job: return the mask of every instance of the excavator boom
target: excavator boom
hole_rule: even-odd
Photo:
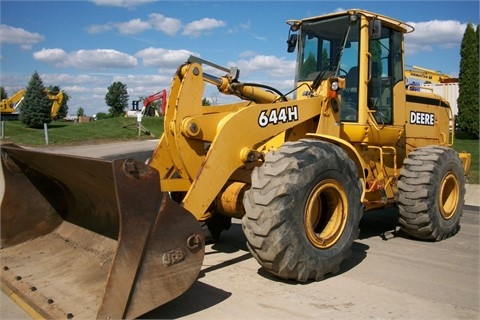
[[[407,78],[411,78],[418,79],[424,81],[429,81],[435,83],[442,83],[447,82],[450,80],[455,80],[454,78],[439,71],[431,70],[416,66],[412,66],[412,68],[410,69],[405,70],[405,75]]]
[[[2,99],[0,103],[0,110],[2,118],[18,119],[18,108],[23,101],[26,90],[22,89],[17,92],[9,98]],[[63,94],[61,91],[56,94],[54,94],[47,90],[44,91],[52,102],[51,113],[51,119],[55,119],[58,115],[63,99]]]
[[[49,92],[47,94],[49,98],[52,102],[51,113],[51,118],[54,119],[58,116],[59,111],[62,104],[63,98],[63,94],[64,93],[60,92],[55,95]]]
[[[153,107],[149,104],[159,101],[160,106],[159,111],[161,112],[161,116],[165,114],[166,102],[167,99],[166,94],[166,89],[161,91],[147,97],[143,102],[142,114],[146,116],[153,114],[155,114],[155,116],[159,116],[159,112]]]
[[[0,102],[0,114],[2,118],[11,118],[13,119],[18,118],[17,108],[21,103],[22,102],[24,97],[25,91],[24,89],[18,91],[10,97],[8,98],[2,99]]]

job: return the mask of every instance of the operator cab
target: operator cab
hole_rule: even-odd
[[[385,25],[374,17],[367,17],[368,23],[368,30],[362,30],[362,16],[366,16],[367,12],[351,10],[346,12],[320,17],[287,22],[291,25],[287,51],[292,52],[298,42],[296,82],[299,85],[303,83],[310,83],[315,88],[322,81],[332,77],[345,79],[345,88],[339,92],[341,104],[340,121],[346,123],[364,123],[368,112],[372,112],[376,122],[383,125],[388,124],[393,124],[393,111],[394,105],[393,92],[396,85],[403,86],[402,52],[402,32]],[[300,86],[296,94],[301,96],[305,88]],[[360,52],[369,52],[365,56]]]

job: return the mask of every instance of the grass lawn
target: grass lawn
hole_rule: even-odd
[[[148,135],[143,131],[139,137],[137,122],[137,118],[127,118],[121,117],[94,121],[86,123],[76,123],[69,121],[54,121],[48,124],[48,135],[49,145],[70,145],[90,143],[99,143],[111,141],[132,140],[137,139],[142,140],[146,139],[159,138],[163,130],[163,118],[155,118],[151,117],[142,119],[142,126],[152,134]],[[8,142],[17,144],[23,146],[46,146],[45,139],[44,129],[37,129],[27,128],[19,121],[5,121],[4,136],[3,142]]]
[[[460,152],[465,151],[471,154],[472,158],[472,162],[469,175],[467,177],[467,183],[479,184],[479,149],[480,147],[478,139],[473,139],[464,134],[460,133],[456,133],[455,137],[455,141],[453,147],[456,151]]]

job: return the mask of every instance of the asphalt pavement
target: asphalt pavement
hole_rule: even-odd
[[[480,185],[478,184],[467,184],[466,186],[465,205],[480,207]]]

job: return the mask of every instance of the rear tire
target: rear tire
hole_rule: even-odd
[[[411,152],[401,171],[398,184],[399,194],[399,223],[402,230],[412,236],[419,239],[440,241],[456,234],[460,228],[460,219],[463,211],[465,191],[465,177],[463,167],[456,151],[450,148],[435,146],[430,146],[417,149]]]
[[[338,272],[341,262],[351,255],[351,247],[359,232],[358,225],[363,212],[361,201],[361,186],[354,163],[341,148],[330,143],[316,140],[300,140],[295,142],[287,142],[279,150],[268,153],[262,166],[255,168],[252,174],[252,187],[245,193],[244,204],[246,213],[243,219],[243,226],[249,250],[263,268],[275,275],[287,279],[295,279],[302,282],[312,279],[321,280],[326,274]]]

